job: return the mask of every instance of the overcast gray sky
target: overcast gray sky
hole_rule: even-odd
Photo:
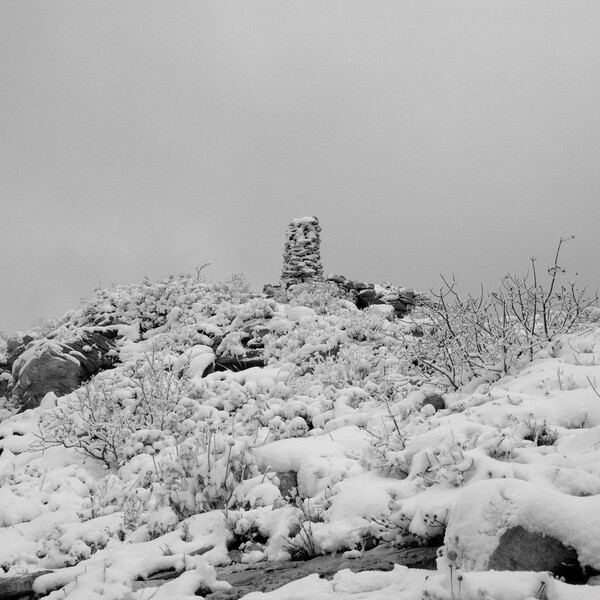
[[[563,263],[591,288],[598,287],[600,192],[600,2],[577,0],[363,0],[177,1],[3,0],[0,5],[0,331],[26,330],[37,317],[61,315],[100,284],[133,282],[193,270],[204,262],[213,263],[206,275],[216,279],[235,271],[247,274],[256,290],[280,277],[285,228],[293,216],[318,215],[322,226],[322,254],[325,271],[374,282],[387,281],[420,289],[439,284],[438,273],[454,274],[465,289],[495,284],[505,271],[525,271],[531,254],[548,265],[560,236],[577,236],[565,249]]]

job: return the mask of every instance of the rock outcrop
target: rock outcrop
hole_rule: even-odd
[[[395,316],[401,317],[408,313],[418,302],[418,296],[414,290],[408,288],[395,286],[388,283],[380,284],[366,283],[348,279],[342,275],[327,275],[326,280],[336,284],[351,295],[358,308],[364,309],[370,306],[378,305],[391,307]]]
[[[38,406],[45,394],[51,391],[61,396],[77,389],[83,383],[102,370],[113,366],[118,356],[115,349],[114,334],[95,331],[86,331],[78,338],[65,342],[60,342],[50,339],[31,341],[14,362],[12,366],[12,381],[9,392],[14,402],[23,410]]]
[[[321,556],[305,561],[287,561],[261,562],[253,565],[236,563],[226,567],[217,568],[217,581],[227,581],[232,586],[229,590],[203,594],[209,600],[237,600],[252,592],[266,592],[275,590],[286,584],[313,574],[318,574],[321,578],[330,579],[340,570],[349,569],[354,572],[369,571],[391,571],[398,564],[414,568],[434,570],[436,565],[436,547],[397,548],[391,545],[380,545],[355,558],[347,558],[342,555]],[[147,582],[134,582],[134,592],[150,586],[159,586],[167,581],[161,579]]]

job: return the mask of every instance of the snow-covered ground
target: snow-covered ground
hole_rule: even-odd
[[[339,572],[330,582],[313,575],[272,592],[247,594],[246,600],[326,599],[343,598],[428,600],[589,600],[600,600],[600,587],[568,585],[547,573],[487,571],[488,563],[504,532],[513,526],[554,537],[575,550],[582,565],[600,571],[600,329],[592,323],[586,329],[556,337],[523,366],[500,378],[476,379],[451,392],[438,381],[414,377],[409,352],[415,320],[389,320],[384,312],[358,310],[341,297],[325,309],[245,297],[191,304],[188,311],[167,306],[165,322],[141,335],[135,308],[128,321],[121,310],[120,363],[79,390],[61,398],[49,393],[39,407],[0,421],[0,563],[5,577],[47,569],[53,571],[36,579],[35,591],[50,599],[188,599],[229,587],[216,579],[216,568],[237,560],[250,563],[346,552],[356,556],[375,540],[440,546],[437,572],[399,567],[390,572]],[[239,331],[262,332],[268,365],[235,373],[227,371],[202,375],[213,360],[216,336],[232,356],[241,351]],[[55,337],[67,339],[99,308],[86,307],[67,316]],[[132,591],[134,581],[168,569],[182,574],[160,588]]]

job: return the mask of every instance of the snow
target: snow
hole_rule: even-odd
[[[319,307],[281,305],[272,300],[189,280],[179,285],[169,280],[154,288],[148,283],[105,291],[78,312],[70,314],[58,341],[101,318],[120,318],[120,363],[95,379],[98,403],[108,411],[97,417],[94,406],[82,409],[72,396],[46,395],[40,407],[4,419],[0,424],[0,564],[5,577],[50,568],[53,572],[36,579],[35,590],[49,598],[188,599],[199,590],[225,590],[229,585],[218,581],[217,568],[232,562],[231,544],[247,564],[289,559],[295,552],[360,555],[368,539],[440,547],[437,571],[397,567],[391,572],[341,570],[330,581],[313,575],[269,592],[247,594],[246,600],[320,599],[487,600],[599,600],[593,586],[571,586],[544,573],[487,571],[488,561],[507,528],[520,526],[529,531],[555,537],[576,550],[582,565],[600,571],[600,384],[600,328],[556,337],[527,363],[503,377],[478,377],[452,392],[437,379],[418,379],[405,352],[415,322],[396,320],[378,308],[363,312],[336,304],[335,314],[324,314]],[[215,347],[222,337],[229,352],[244,350],[241,333],[263,329],[266,365],[238,372],[205,373],[215,359]],[[166,585],[133,592],[133,582],[165,570],[176,574]],[[118,436],[110,459],[83,453],[81,448],[96,449],[105,430]],[[77,424],[49,442],[49,425],[62,415]],[[15,364],[16,372],[40,350],[36,341]],[[443,396],[445,408],[422,403],[430,392]],[[84,430],[94,425],[95,438]],[[291,490],[281,487],[287,477]]]
[[[259,507],[272,506],[281,496],[279,488],[271,483],[267,481],[266,482],[260,483],[251,489],[244,499],[248,502],[251,508]]]
[[[430,572],[419,570],[411,570],[401,566],[396,566],[392,572],[370,572],[354,573],[347,569],[338,572],[331,581],[324,580],[315,574],[290,583],[272,592],[263,593],[257,592],[244,596],[243,600],[304,600],[308,598],[319,600],[350,599],[389,600],[389,598],[402,598],[402,600],[421,600],[425,581]]]
[[[202,376],[208,367],[214,363],[215,357],[212,348],[203,344],[193,346],[180,355],[175,361],[173,365],[173,369],[177,374],[183,369],[187,367],[189,377]]]
[[[231,585],[225,582],[217,582],[215,578],[215,571],[207,565],[199,564],[197,568],[193,571],[187,571],[175,579],[157,588],[146,588],[137,592],[135,596],[136,600],[143,600],[146,598],[152,598],[155,600],[194,600],[198,598],[197,589],[204,589],[214,592],[230,589]]]

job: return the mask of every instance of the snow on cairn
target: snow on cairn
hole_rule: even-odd
[[[313,216],[293,219],[287,229],[284,250],[284,264],[281,278],[283,283],[288,285],[310,281],[317,281],[323,279],[323,268],[321,264],[320,247],[320,236],[321,228],[317,217]]]

